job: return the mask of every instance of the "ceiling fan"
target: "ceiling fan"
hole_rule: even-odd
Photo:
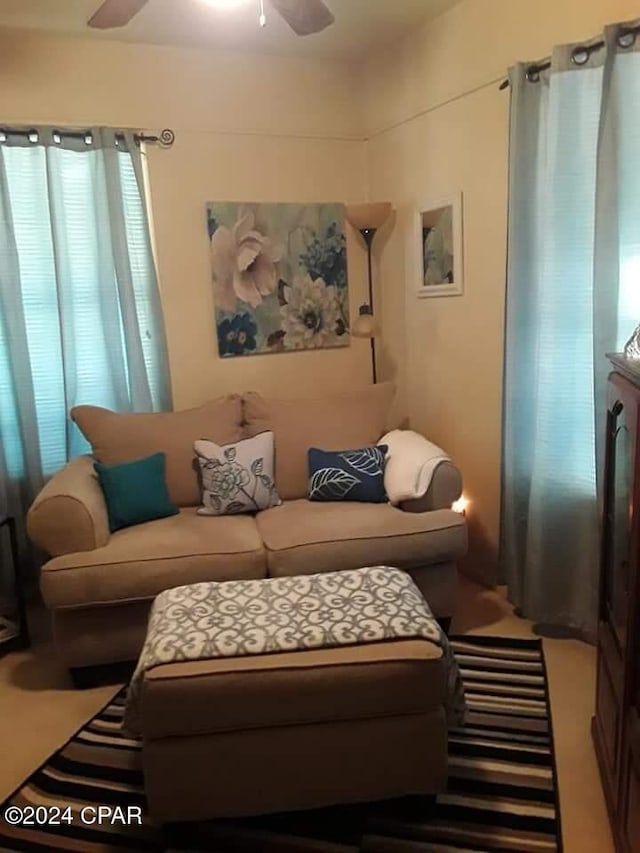
[[[335,19],[332,13],[322,0],[269,0],[274,9],[278,12],[294,31],[297,35],[304,36],[320,32],[333,23]],[[146,4],[149,0],[105,0],[88,22],[89,27],[101,29],[107,29],[125,26]]]

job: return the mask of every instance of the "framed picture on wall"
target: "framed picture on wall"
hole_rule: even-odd
[[[337,203],[290,204],[286,203],[210,202],[206,205],[219,354],[221,358],[350,346],[349,295],[344,205]]]
[[[463,294],[463,261],[462,192],[457,192],[444,197],[422,204],[416,213],[415,222],[415,238],[417,265],[419,280],[418,297],[432,297]]]

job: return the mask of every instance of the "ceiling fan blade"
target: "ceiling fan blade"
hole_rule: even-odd
[[[125,26],[146,4],[149,0],[105,0],[102,4],[88,21],[88,26],[93,28],[106,29],[121,27]]]
[[[322,0],[271,0],[271,3],[297,35],[304,36],[320,32],[335,22],[335,17]]]

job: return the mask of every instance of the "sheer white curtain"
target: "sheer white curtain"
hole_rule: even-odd
[[[501,564],[512,600],[528,618],[547,626],[561,626],[590,637],[596,632],[599,547],[598,483],[601,470],[601,437],[605,412],[604,389],[608,370],[605,352],[620,351],[640,317],[640,42],[631,25],[614,25],[590,45],[567,45],[554,50],[548,70],[522,63],[510,70],[511,104],[509,237],[505,362]]]
[[[144,198],[141,155],[133,135],[97,128],[79,138],[39,127],[30,137],[6,130],[0,138],[0,513],[9,512],[20,517],[46,478],[62,467],[69,458],[86,451],[86,443],[67,415],[74,404],[89,403],[125,411],[167,409],[171,402],[165,335]]]

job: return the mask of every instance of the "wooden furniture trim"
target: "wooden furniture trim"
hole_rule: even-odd
[[[609,356],[615,371],[609,375],[607,394],[607,451],[605,460],[599,613],[596,711],[592,724],[592,734],[617,853],[640,853],[640,835],[637,831],[640,805],[640,712],[637,708],[640,665],[640,364],[616,354]],[[612,432],[612,409],[618,400],[622,405],[631,440],[631,485],[628,505],[630,532],[626,585],[627,599],[623,606],[626,618],[626,630],[621,643],[613,626],[613,617],[607,605],[607,570],[620,570],[620,565],[608,565],[611,530],[610,507],[612,479],[615,475],[611,450]],[[609,755],[607,744],[613,739],[613,755]]]
[[[26,606],[22,575],[20,568],[18,543],[15,519],[11,516],[0,516],[0,533],[6,528],[8,532],[11,560],[14,579],[17,613],[19,622],[17,635],[0,643],[0,655],[19,649],[28,648],[30,641],[26,610]]]

